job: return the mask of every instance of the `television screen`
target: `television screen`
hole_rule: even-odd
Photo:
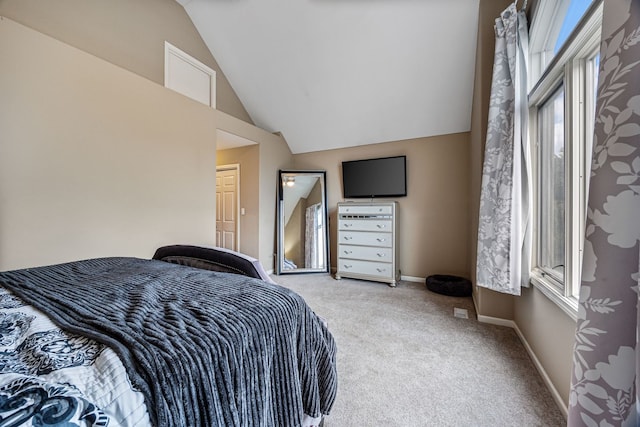
[[[392,197],[407,196],[406,181],[406,156],[390,157],[342,162],[343,192],[343,198],[361,198]]]

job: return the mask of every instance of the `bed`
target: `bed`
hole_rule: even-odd
[[[159,248],[152,259],[117,257],[92,259],[0,273],[0,425],[126,426],[317,426],[330,411],[337,393],[336,345],[324,321],[313,312],[299,295],[274,283],[254,258],[222,249],[179,245]]]

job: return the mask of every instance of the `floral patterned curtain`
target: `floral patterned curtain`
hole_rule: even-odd
[[[482,180],[479,221],[477,260],[477,285],[505,293],[520,295],[521,286],[528,286],[529,279],[531,242],[530,222],[529,157],[527,130],[526,68],[528,52],[528,35],[526,18],[524,10],[518,11],[514,3],[501,13],[495,24],[496,40],[488,125]]]
[[[638,390],[638,374],[640,363],[638,348],[638,334],[640,330],[639,298],[640,264],[640,0],[605,0],[600,58],[593,155],[580,298],[569,407],[568,426],[640,426]]]

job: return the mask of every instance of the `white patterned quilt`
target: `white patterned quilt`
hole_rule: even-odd
[[[56,326],[42,313],[0,287],[0,426],[94,426],[98,427],[133,426],[150,426],[149,418],[142,394],[133,390],[121,361],[110,348],[84,337],[67,333]]]

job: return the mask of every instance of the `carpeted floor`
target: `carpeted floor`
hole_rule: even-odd
[[[380,283],[346,279],[338,281],[326,274],[272,276],[276,282],[299,293],[316,313],[327,320],[338,346],[337,356],[339,388],[337,399],[331,413],[325,420],[325,427],[378,426],[392,427],[421,426],[565,426],[565,420],[514,331],[510,328],[478,323],[471,298],[449,297],[429,292],[423,283],[400,282],[396,289]],[[469,319],[453,317],[454,307],[468,309]]]

